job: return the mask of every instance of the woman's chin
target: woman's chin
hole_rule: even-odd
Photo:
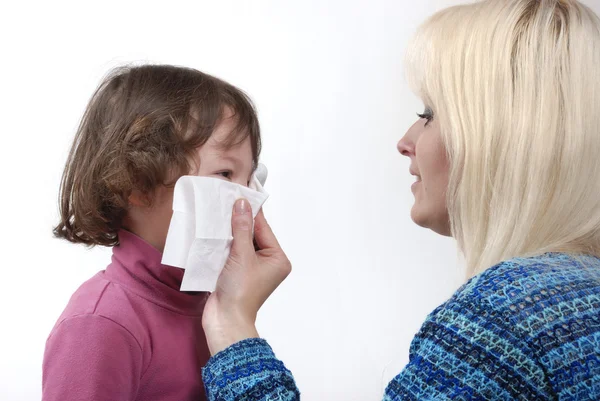
[[[414,223],[424,228],[429,228],[427,224],[427,219],[425,214],[420,206],[416,201],[411,210],[411,218]]]
[[[411,218],[414,223],[421,227],[429,229],[440,235],[451,237],[451,233],[449,219],[446,211],[437,214],[433,213],[429,213],[419,204],[416,201],[411,210]]]

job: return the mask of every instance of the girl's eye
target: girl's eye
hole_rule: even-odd
[[[217,175],[220,175],[227,179],[230,179],[232,174],[231,171],[221,171],[223,172],[218,172]]]
[[[422,119],[426,119],[427,120],[425,124],[426,127],[433,119],[434,115],[434,114],[430,107],[426,107],[424,112],[421,114],[422,113],[417,113],[417,116]]]

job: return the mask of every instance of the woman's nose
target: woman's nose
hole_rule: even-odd
[[[417,139],[419,135],[419,126],[420,122],[418,119],[406,132],[403,137],[398,141],[397,147],[398,151],[404,156],[410,157],[415,154],[415,144]]]
[[[400,140],[397,144],[397,148],[400,153],[404,156],[410,157],[410,155],[414,153],[413,147],[407,137],[409,135],[405,134]]]

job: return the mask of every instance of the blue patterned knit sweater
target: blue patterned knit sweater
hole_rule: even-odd
[[[600,259],[589,257],[572,257],[565,254],[552,253],[533,258],[517,258],[497,265],[468,281],[446,302],[434,310],[427,318],[411,344],[409,364],[389,383],[383,401],[413,400],[600,400]],[[268,344],[263,339],[248,339],[234,345],[214,356],[202,371],[209,401],[276,401],[299,400],[300,396],[290,371],[275,356]]]

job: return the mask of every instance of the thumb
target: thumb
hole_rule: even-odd
[[[232,254],[242,256],[250,253],[254,253],[253,236],[253,220],[251,206],[249,202],[245,199],[238,199],[234,205],[232,216],[232,229],[233,241],[231,251]]]

